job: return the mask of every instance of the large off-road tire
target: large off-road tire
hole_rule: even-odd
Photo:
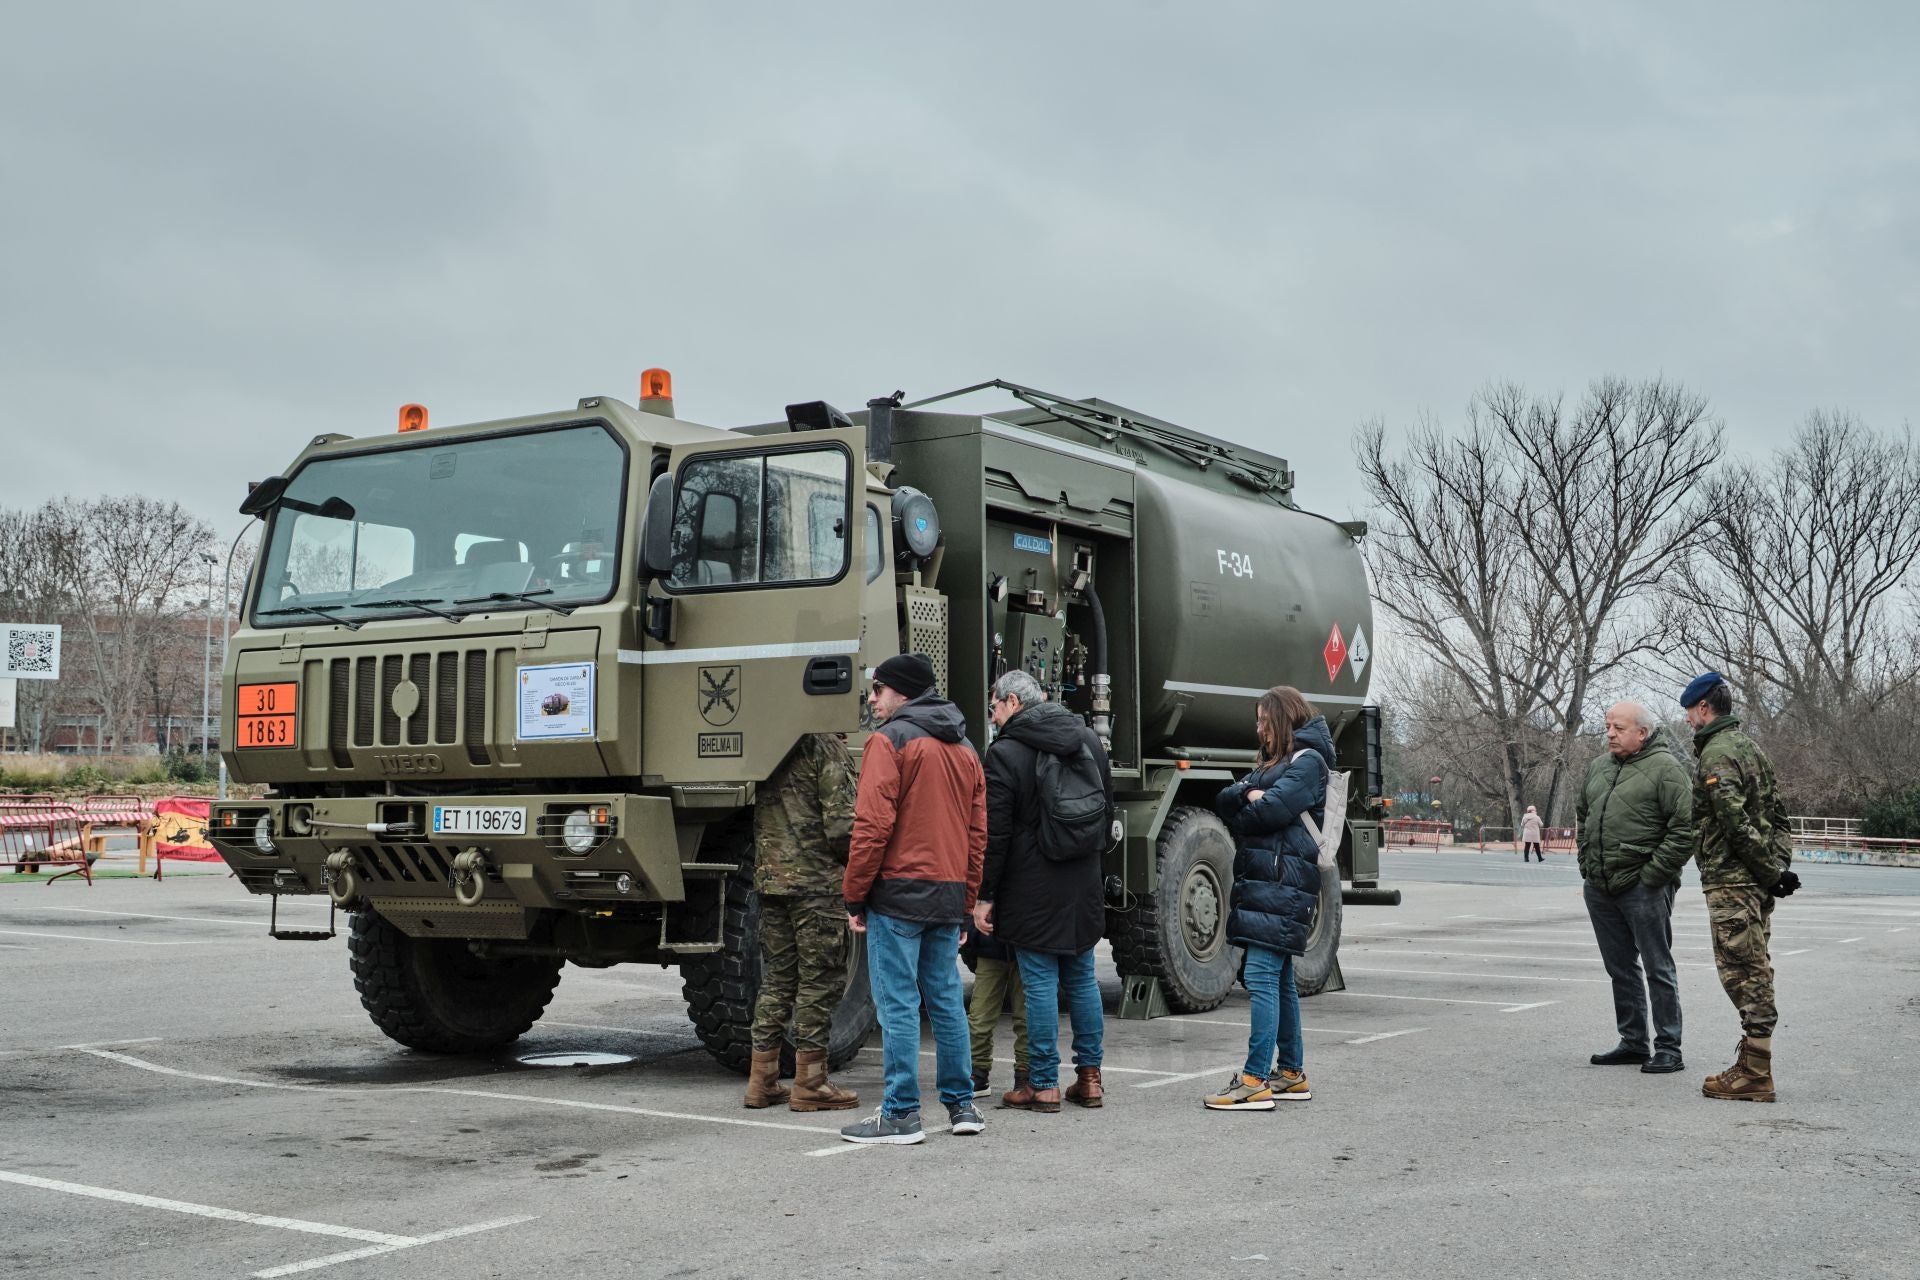
[[[1227,913],[1235,849],[1230,834],[1215,813],[1185,805],[1170,813],[1156,845],[1156,890],[1127,911],[1109,911],[1108,932],[1117,969],[1123,975],[1157,977],[1171,1012],[1200,1013],[1220,1006],[1236,979],[1242,952],[1227,941]]]
[[[698,1038],[718,1062],[744,1075],[750,1070],[753,1012],[761,986],[762,962],[759,934],[759,896],[752,886],[752,868],[749,860],[727,876],[722,905],[722,950],[688,958],[681,963],[683,994]],[[846,993],[836,1008],[829,1028],[828,1064],[838,1070],[853,1060],[877,1022],[867,977],[864,935],[851,935]],[[782,1071],[792,1075],[794,1051],[790,1028],[782,1055]]]
[[[1333,972],[1340,940],[1343,915],[1342,884],[1336,869],[1322,867],[1319,902],[1305,952],[1294,959],[1293,971],[1296,988],[1302,997],[1313,996],[1323,991]]]
[[[374,912],[363,910],[351,916],[349,948],[356,989],[374,1023],[393,1040],[420,1051],[450,1054],[484,1053],[510,1044],[528,1030],[544,1011],[559,981],[562,961],[547,957],[480,958],[472,955],[463,939],[413,939]]]

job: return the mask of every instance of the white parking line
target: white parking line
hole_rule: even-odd
[[[1583,984],[1609,984],[1611,979],[1536,975],[1518,975],[1499,973],[1456,971],[1437,971],[1410,969],[1343,966],[1344,972],[1361,973],[1392,974],[1419,976],[1440,976],[1532,981],[1546,981]]]
[[[1140,1089],[1156,1088],[1184,1081],[1236,1071],[1241,1064],[1232,1064],[1171,1076],[1167,1078],[1135,1084],[1133,1087]]]
[[[158,941],[99,937],[24,930],[0,929],[0,935],[41,937],[85,942],[165,947],[196,945],[218,945],[226,939],[203,939]]]
[[[1213,1026],[1231,1027],[1244,1032],[1249,1028],[1248,1022],[1206,1018],[1187,1015],[1175,1015],[1168,1020],[1176,1024],[1185,1024],[1190,1023]],[[1344,1035],[1354,1034],[1357,1029],[1347,1028],[1332,1028],[1303,1026],[1301,1031],[1321,1034]]]
[[[414,1238],[348,1227],[210,1206],[4,1171],[0,1171],[1,1182],[214,1219],[354,1240],[389,1246],[399,1246],[414,1243]]]
[[[8,1172],[0,1170],[0,1182],[177,1213],[261,1227],[368,1242],[363,1248],[255,1272],[260,1280],[296,1273],[535,1220],[531,1214],[449,1229],[423,1236],[406,1236],[231,1209]]]
[[[151,919],[256,928],[269,922],[264,920],[249,920],[245,921],[213,917],[193,917],[117,911],[93,908],[58,906],[32,908],[36,910],[48,910],[139,919]]]
[[[1104,1065],[1103,1072],[1110,1074],[1132,1074],[1162,1076],[1169,1076],[1175,1073],[1139,1068],[1132,1068]],[[881,1054],[884,1050],[879,1046],[864,1046],[857,1052],[871,1054]],[[995,1064],[1014,1065],[1014,1059],[1006,1057],[996,1057],[990,1060]],[[937,1059],[937,1053],[933,1051],[921,1051],[918,1056],[923,1059]]]
[[[272,1280],[276,1277],[304,1272],[422,1245],[429,1244],[532,1221],[538,1215],[526,1215],[507,1218],[453,1228],[409,1239],[404,1243],[373,1245],[359,1249],[266,1269],[252,1273],[253,1280]]]
[[[1592,956],[1532,955],[1497,954],[1451,951],[1441,951],[1398,948],[1363,947],[1359,949],[1390,955],[1418,955],[1505,960],[1591,964],[1595,961]],[[1713,967],[1709,961],[1676,961],[1677,964],[1696,967]]]
[[[1863,937],[1853,937],[1851,938],[1839,939],[1832,945],[1840,945],[1862,941]]]
[[[1363,1045],[1397,1037],[1419,1033],[1427,1029],[1418,1027],[1400,1030],[1377,1033],[1345,1041],[1348,1045]]]
[[[101,1049],[81,1049],[84,1053],[158,1074],[241,1087],[347,1095],[359,1097],[411,1093],[481,1098],[516,1103],[608,1112],[664,1119],[801,1132],[816,1136],[828,1131],[816,1126],[658,1110],[618,1104],[442,1086],[391,1086],[352,1088],[321,1085],[261,1081],[192,1072]]]
[[[1556,1000],[1519,1004],[1507,1002],[1464,998],[1427,997],[1385,993],[1348,991],[1328,994],[1358,998],[1372,998],[1407,1001],[1473,1005],[1494,1007],[1503,1012],[1515,1012],[1560,1003]]]

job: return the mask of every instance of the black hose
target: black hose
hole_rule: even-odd
[[[1105,676],[1110,674],[1108,668],[1107,629],[1103,606],[1090,579],[1082,589],[1082,593],[1091,614],[1092,622],[1092,637],[1090,647],[1090,676]]]

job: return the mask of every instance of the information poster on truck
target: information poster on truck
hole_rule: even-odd
[[[520,740],[592,739],[594,735],[594,698],[595,668],[592,663],[575,663],[518,668],[518,719],[516,737]]]

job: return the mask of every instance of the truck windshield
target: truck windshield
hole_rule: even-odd
[[[607,600],[616,585],[627,456],[605,426],[585,425],[398,448],[311,461],[291,481],[271,522],[254,609],[255,626],[282,627],[323,620],[352,622],[436,613],[460,615],[482,609],[580,606]]]

